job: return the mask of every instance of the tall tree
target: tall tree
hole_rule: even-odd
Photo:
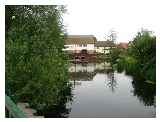
[[[36,109],[41,110],[49,108],[53,106],[65,103],[70,95],[70,85],[68,81],[67,66],[66,57],[62,51],[64,44],[65,34],[63,26],[62,15],[64,12],[64,6],[28,6],[24,5],[20,6],[16,5],[17,6],[6,6],[6,60],[6,94],[10,95],[15,101],[25,101],[29,102],[31,106],[35,107]]]
[[[130,48],[129,49],[129,55],[136,59],[139,63],[139,66],[141,70],[141,73],[145,75],[146,79],[149,80],[156,81],[156,75],[155,77],[156,73],[156,38],[153,34],[152,32],[148,31],[143,29],[140,33],[139,31],[131,44]]]

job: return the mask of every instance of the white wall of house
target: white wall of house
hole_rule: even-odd
[[[76,52],[74,51],[79,52],[82,50],[93,51],[97,51],[95,52],[100,53],[109,54],[110,52],[110,48],[112,47],[95,47],[95,45],[93,44],[74,44],[70,45],[65,45],[65,49],[62,50],[65,51],[71,51]]]
[[[79,51],[84,50],[84,49],[89,51],[92,50],[93,51],[95,49],[94,44],[73,44],[71,45],[65,45],[65,49],[62,50],[67,51],[75,51],[75,50]]]
[[[110,52],[110,47],[96,47],[96,52],[98,53],[102,53],[109,54]]]

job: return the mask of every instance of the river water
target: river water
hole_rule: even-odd
[[[67,108],[69,108],[68,117],[77,118],[95,117],[97,118],[101,117],[105,118],[118,117],[155,117],[156,115],[156,111],[155,102],[154,97],[155,99],[155,86],[142,82],[138,81],[134,81],[132,77],[125,74],[125,72],[119,73],[117,71],[113,71],[111,68],[109,63],[103,62],[104,63],[99,63],[77,64],[70,64],[69,71],[70,78],[70,82],[73,84],[73,88],[72,92],[73,96],[73,100],[67,104]]]

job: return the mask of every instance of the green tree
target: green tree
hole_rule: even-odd
[[[117,63],[117,59],[121,58],[120,57],[121,52],[122,53],[121,49],[117,48],[112,48],[111,51],[110,56],[111,58],[110,59],[112,64],[113,64]]]
[[[49,109],[51,107],[62,104],[65,104],[71,95],[71,87],[68,80],[67,66],[66,57],[62,51],[62,49],[64,46],[65,33],[62,22],[62,15],[65,11],[64,6],[27,6],[23,5],[21,6],[15,5],[17,6],[6,6],[6,52],[6,56],[5,60],[6,64],[6,93],[10,96],[16,101],[24,101],[29,102],[31,106],[39,110]]]
[[[144,30],[140,31],[142,32],[138,32],[137,36],[136,36],[131,44],[131,47],[129,49],[129,55],[136,59],[138,62],[139,68],[141,72],[140,73],[144,75],[145,79],[153,81],[156,81],[156,75],[155,77],[156,73],[156,38],[151,32]]]
[[[142,30],[142,31],[137,33],[136,37],[134,38],[132,42],[130,42],[129,47],[127,50],[124,50],[120,52],[113,52],[113,54],[111,54],[111,57],[113,57],[113,60],[116,60],[117,66],[120,69],[125,69],[127,73],[131,74],[144,80],[149,80],[153,82],[157,81],[156,80],[156,38],[151,32]],[[118,50],[117,48],[116,50]]]

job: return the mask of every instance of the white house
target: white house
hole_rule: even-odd
[[[65,49],[62,49],[65,51],[69,53],[79,53],[83,52],[83,51],[91,54],[97,52],[95,53],[108,54],[110,53],[110,49],[115,47],[115,45],[113,41],[97,41],[96,37],[95,37],[92,35],[68,35],[66,40],[65,41]]]
[[[96,37],[95,37],[92,35],[68,35],[67,39],[65,41],[65,49],[62,50],[72,53],[79,53],[83,51],[87,52],[88,53],[94,53],[95,51],[95,44],[97,41]]]
[[[96,49],[95,47],[96,53],[110,54],[108,53],[110,53],[110,49],[116,46],[115,45],[113,42],[114,41],[97,41],[95,44]]]

